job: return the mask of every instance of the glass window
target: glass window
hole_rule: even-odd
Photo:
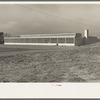
[[[20,38],[19,42],[21,43],[25,43],[26,41],[26,39],[24,38]]]
[[[66,38],[66,43],[73,43],[74,42],[74,38]]]
[[[43,38],[37,38],[37,43],[43,43],[43,41],[44,43]]]
[[[33,43],[36,43],[36,38],[31,38],[31,42]]]
[[[5,39],[5,42],[9,42],[8,43],[13,41],[11,40],[13,39]]]
[[[58,38],[58,43],[65,43],[65,38]]]
[[[25,38],[25,43],[30,43],[30,41],[31,43],[30,38]]]
[[[44,38],[44,43],[50,43],[50,38]]]
[[[9,41],[14,43],[18,43],[18,39],[9,39]]]
[[[51,38],[51,43],[57,43],[57,38]]]

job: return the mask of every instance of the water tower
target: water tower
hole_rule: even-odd
[[[89,30],[85,29],[87,30],[84,30],[84,37],[87,39],[89,35]]]

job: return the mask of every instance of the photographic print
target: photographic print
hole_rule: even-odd
[[[99,12],[100,10],[100,2],[70,2],[53,2],[49,1],[49,2],[44,1],[40,2],[19,2],[0,2],[0,98],[71,98],[99,98],[100,96],[100,37],[99,28],[100,22],[99,20],[100,16]]]
[[[69,82],[85,82],[83,83],[92,82],[100,82],[100,39],[99,41],[100,35],[99,31],[100,21],[99,22],[100,14],[99,15],[100,8],[100,4],[66,4],[68,3],[62,4],[48,4],[50,3],[44,4],[33,4],[16,3],[14,4],[0,4],[0,40],[0,82],[8,83],[11,82],[17,82],[15,83],[24,82],[30,82],[37,83],[44,82],[42,83],[49,82],[60,82],[60,83],[64,82],[68,83]]]

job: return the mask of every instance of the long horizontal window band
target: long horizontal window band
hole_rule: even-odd
[[[15,39],[5,39],[5,42],[9,42],[20,43],[74,43],[74,38],[18,38],[20,39],[17,38]]]
[[[57,43],[57,38],[51,38],[51,43]]]
[[[65,38],[58,38],[58,43],[65,43]]]
[[[39,43],[43,43],[43,41],[44,43],[43,38],[37,38],[36,42]]]
[[[21,39],[24,38],[74,38],[76,36],[70,36],[72,35],[68,36],[44,36],[32,37],[20,37]],[[10,37],[11,39],[15,37]]]
[[[51,43],[51,39],[49,38],[44,38],[44,43]]]
[[[66,43],[74,43],[74,38],[66,38]]]

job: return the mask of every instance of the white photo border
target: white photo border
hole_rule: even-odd
[[[0,83],[0,98],[100,98],[100,83]],[[70,1],[72,2],[68,1],[64,2],[58,1],[53,2],[51,1],[42,1],[44,2],[40,1],[36,2],[37,1],[30,2],[26,1],[22,2],[17,1],[11,2],[13,1],[1,2],[0,0],[0,4],[100,4],[100,1],[90,1],[92,2],[83,1],[79,2],[81,1]]]

